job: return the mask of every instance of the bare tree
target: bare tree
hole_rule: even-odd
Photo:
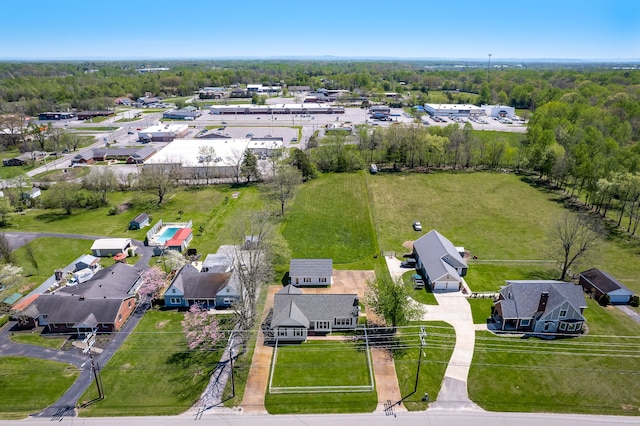
[[[235,183],[239,186],[240,180],[242,173],[242,166],[244,158],[244,151],[240,150],[233,150],[231,154],[227,157],[227,161],[229,165],[233,168],[232,172],[235,179]]]
[[[260,290],[264,284],[271,281],[273,277],[272,262],[273,253],[272,244],[273,228],[270,217],[266,212],[257,212],[240,217],[234,225],[234,248],[230,254],[234,258],[235,266],[234,273],[239,289],[239,300],[233,305],[240,330],[249,330],[253,328],[257,314],[256,309],[257,300]]]
[[[107,193],[115,189],[117,185],[117,178],[112,168],[108,167],[98,167],[92,169],[90,174],[86,175],[82,180],[82,187],[99,195],[102,205],[107,205]]]
[[[216,156],[214,146],[208,146],[204,145],[199,147],[198,148],[198,162],[204,164],[204,173],[206,180],[206,184],[209,185],[209,179],[213,177],[213,167],[211,167],[212,163],[215,163]]]
[[[564,214],[556,218],[553,224],[552,231],[552,246],[557,252],[558,263],[561,265],[561,271],[560,280],[564,280],[570,268],[576,260],[585,255],[594,245],[599,235],[599,230],[595,222],[585,215],[581,215],[573,213],[565,212]]]
[[[298,186],[302,183],[302,173],[296,167],[282,163],[276,166],[276,167],[272,181],[268,185],[267,196],[280,204],[281,210],[281,215],[284,216],[286,203],[292,199]]]
[[[138,185],[140,189],[154,194],[158,199],[157,204],[161,205],[168,193],[172,191],[176,185],[176,177],[174,174],[174,166],[168,163],[166,164],[157,164],[145,165],[138,176]]]

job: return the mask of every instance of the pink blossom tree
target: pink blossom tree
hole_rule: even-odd
[[[185,314],[184,319],[181,323],[185,334],[189,349],[195,349],[201,347],[207,348],[213,346],[217,342],[224,337],[224,333],[219,329],[219,324],[214,315],[210,315],[205,307],[199,304],[193,304]]]
[[[159,291],[163,288],[166,283],[167,274],[159,268],[155,266],[146,270],[141,274],[142,282],[138,290],[139,294],[143,296],[150,296],[155,297]]]

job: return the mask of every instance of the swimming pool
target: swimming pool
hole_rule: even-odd
[[[173,238],[177,231],[181,229],[182,228],[174,227],[167,227],[162,230],[155,238],[156,241],[162,244],[163,244],[167,241]]]

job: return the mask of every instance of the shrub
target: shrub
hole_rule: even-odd
[[[608,294],[604,294],[598,299],[598,303],[602,306],[606,306],[610,304],[610,297]]]
[[[109,208],[108,213],[109,216],[117,215],[119,212],[118,208],[117,206],[113,206]]]
[[[640,297],[637,295],[633,295],[630,299],[629,305],[633,307],[639,307],[640,305]]]
[[[0,327],[4,326],[9,320],[9,315],[5,315],[1,317],[0,318]]]

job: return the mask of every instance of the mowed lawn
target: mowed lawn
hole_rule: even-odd
[[[73,384],[79,374],[76,368],[67,364],[51,361],[22,357],[0,357],[0,419],[16,419],[25,418],[29,414],[40,411],[52,404]],[[33,387],[37,386],[37,392]]]
[[[480,261],[503,260],[555,260],[551,243],[553,221],[567,211],[563,206],[561,194],[532,186],[513,173],[480,172],[438,173],[429,174],[408,173],[365,175],[372,204],[372,210],[380,249],[387,251],[404,252],[403,242],[417,238],[432,229],[436,229],[457,246],[462,246]],[[636,240],[602,237],[593,247],[589,256],[579,260],[571,269],[576,272],[595,267],[605,270],[636,292],[640,292],[640,262],[630,261],[640,250],[640,243]],[[470,261],[469,284],[474,291],[492,291],[504,284],[504,279],[539,275],[534,265],[523,265],[522,271],[506,278],[497,270],[486,267],[487,278],[479,278],[472,270],[475,265]],[[416,219],[423,223],[423,233],[414,232],[411,225]],[[491,274],[495,274],[496,284],[491,283]],[[476,278],[479,285],[473,285]]]
[[[547,279],[558,279],[555,263],[544,263],[498,262],[490,264],[480,263],[469,260],[468,263],[469,267],[465,280],[473,292],[499,292],[500,286],[504,286],[506,280],[524,280]]]
[[[289,245],[293,258],[333,258],[334,265],[360,263],[352,269],[373,269],[372,258],[378,251],[370,214],[368,196],[362,171],[361,173],[328,174],[302,185],[289,209],[282,232]]]
[[[432,402],[435,400],[442,384],[443,378],[455,344],[455,333],[453,327],[443,322],[415,322],[399,331],[396,337],[397,346],[406,348],[394,351],[393,357],[401,393],[403,397],[410,394],[414,390],[420,352],[420,342],[419,337],[420,325],[424,325],[427,335],[423,354],[420,366],[420,374],[416,393],[405,400],[404,405],[409,411],[425,410],[429,403],[420,401],[424,394],[428,393]]]
[[[80,416],[115,416],[174,415],[185,411],[196,402],[209,381],[210,376],[220,359],[224,343],[218,350],[188,350],[180,323],[183,318],[183,313],[172,311],[149,311],[108,364],[102,367],[102,377],[106,398],[91,405],[80,411]],[[97,398],[96,386],[91,386],[80,399],[80,404]]]
[[[589,334],[578,338],[546,341],[533,338],[499,337],[486,332],[477,332],[476,345],[468,383],[469,394],[472,400],[485,409],[495,411],[547,412],[628,415],[640,415],[640,343],[638,339],[640,326],[615,308],[602,308],[589,299],[585,312]]]
[[[325,340],[311,340],[299,345],[279,346],[273,374],[273,386],[364,386],[371,385],[366,350],[352,342]],[[303,393],[269,394],[265,395],[265,406],[270,414],[295,413],[341,413],[374,411],[377,403],[377,395],[374,390],[365,392]]]

